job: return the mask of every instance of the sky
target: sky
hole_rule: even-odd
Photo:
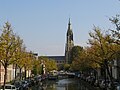
[[[8,21],[11,23],[14,33],[17,33],[24,41],[25,46],[26,46],[28,51],[32,51],[39,54],[41,56],[45,56],[45,55],[49,56],[51,55],[53,56],[64,55],[66,39],[66,32],[67,32],[69,17],[71,20],[72,28],[74,36],[74,44],[76,45],[83,46],[83,47],[87,46],[88,39],[90,38],[88,33],[93,31],[93,26],[99,26],[102,30],[106,30],[114,26],[110,23],[109,18],[116,15],[116,14],[120,14],[120,1],[118,0],[0,0],[0,28],[2,28],[5,22]]]

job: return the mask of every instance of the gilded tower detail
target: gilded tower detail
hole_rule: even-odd
[[[71,53],[71,50],[74,45],[73,36],[73,34],[70,20],[69,18],[68,28],[67,33],[67,37],[65,49],[65,61],[67,64],[71,64],[72,63],[70,58],[71,56],[70,57]]]

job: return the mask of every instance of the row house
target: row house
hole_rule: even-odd
[[[13,65],[9,65],[9,67],[7,69],[7,78],[6,82],[9,82],[13,80],[14,79],[14,75],[13,71],[14,73]],[[5,73],[4,68],[1,63],[0,65],[0,85],[4,83],[4,77]]]
[[[113,78],[119,80],[120,82],[120,60],[114,60],[112,68],[112,72],[111,70]]]
[[[15,73],[16,71],[16,75],[18,79],[20,76],[20,70],[21,69],[17,68],[15,72],[15,66],[15,65],[12,64],[8,66],[7,71],[7,78],[6,82],[11,82],[9,81],[15,80]],[[4,68],[1,63],[0,66],[0,84],[1,86],[4,82],[4,77],[5,73]],[[26,77],[30,77],[31,74],[31,70],[30,70],[26,72]],[[24,74],[24,69],[21,70]]]
[[[110,73],[115,80],[119,80],[120,82],[120,60],[114,60],[110,62],[108,62],[109,64],[109,69]],[[104,78],[104,75],[103,74],[105,69],[104,68],[100,69],[102,68],[98,68],[97,71],[98,78],[102,78],[100,77]],[[107,70],[106,71],[106,75],[108,75]]]

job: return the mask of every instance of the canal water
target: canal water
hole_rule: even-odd
[[[67,79],[53,80],[47,80],[41,83],[40,83],[37,85],[31,88],[30,90],[96,90],[87,84],[85,83],[87,82],[84,82],[78,79],[74,78],[69,78]]]

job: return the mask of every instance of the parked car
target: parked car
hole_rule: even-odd
[[[5,90],[17,90],[15,86],[10,84],[6,84],[5,86]],[[2,86],[0,90],[3,90],[3,86]]]

